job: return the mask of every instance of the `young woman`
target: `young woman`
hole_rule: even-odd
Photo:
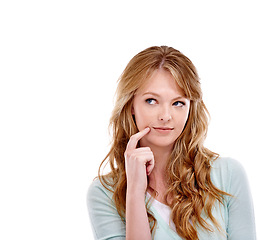
[[[113,138],[111,149],[101,165],[108,159],[111,170],[109,174],[103,175],[99,172],[99,177],[90,186],[87,197],[87,203],[95,239],[115,239],[142,240],[153,239],[157,240],[180,239],[194,240],[199,239],[216,239],[251,240],[255,239],[255,228],[253,208],[246,176],[242,166],[235,160],[222,157],[202,146],[207,133],[208,121],[207,110],[202,99],[202,94],[198,74],[192,62],[180,52],[170,47],[163,46],[149,48],[134,56],[125,69],[119,80],[116,103],[111,119]]]

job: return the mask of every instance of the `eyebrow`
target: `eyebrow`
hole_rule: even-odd
[[[141,96],[148,95],[153,95],[157,97],[162,97],[158,94],[153,92],[146,92]],[[174,101],[182,98],[186,98],[187,97],[183,96],[180,95],[176,97],[171,100]]]

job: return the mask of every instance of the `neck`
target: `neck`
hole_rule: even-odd
[[[150,175],[149,176],[149,187],[155,190],[158,194],[157,200],[161,201],[161,202],[165,203],[164,196],[166,192],[167,188],[166,168],[168,160],[172,150],[172,147],[165,148],[156,146],[149,146],[152,151],[153,152],[155,161],[155,165]]]

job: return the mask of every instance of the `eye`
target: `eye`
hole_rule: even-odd
[[[146,102],[151,105],[152,105],[156,104],[156,100],[152,98],[148,98],[150,99],[146,99]]]
[[[181,101],[177,101],[173,103],[174,106],[181,107],[185,105],[185,103]]]

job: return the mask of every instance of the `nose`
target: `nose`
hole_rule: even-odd
[[[172,119],[171,110],[168,108],[170,107],[164,106],[163,105],[159,112],[159,120],[163,122],[167,122],[171,120]]]

